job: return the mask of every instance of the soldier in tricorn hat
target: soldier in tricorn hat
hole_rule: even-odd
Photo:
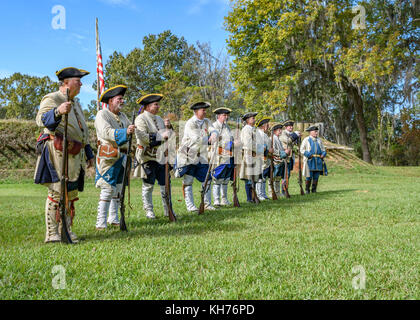
[[[285,176],[290,177],[290,173],[293,169],[294,165],[294,157],[293,146],[298,144],[299,138],[300,140],[301,133],[297,131],[293,132],[294,121],[288,120],[283,123],[283,129],[282,133],[279,138],[282,144],[282,146],[287,155],[286,161]],[[282,193],[283,197],[288,186],[286,180],[287,179],[283,179]]]
[[[136,159],[139,164],[135,171],[135,177],[142,177],[142,194],[143,206],[147,218],[152,219],[157,218],[154,212],[153,199],[152,195],[156,180],[160,188],[164,212],[164,216],[169,216],[169,209],[165,199],[170,196],[166,194],[165,185],[165,162],[174,163],[174,157],[171,146],[175,144],[175,136],[169,119],[164,120],[158,115],[161,106],[160,101],[164,98],[162,94],[155,93],[144,95],[136,101],[141,107],[140,112],[135,121],[137,142]],[[168,149],[168,159],[166,159],[165,152]]]
[[[70,214],[66,216],[66,223],[72,242],[78,242],[77,236],[70,230],[75,214],[74,202],[78,200],[78,192],[83,191],[86,166],[93,166],[93,153],[88,141],[89,135],[82,108],[76,97],[79,93],[82,85],[81,78],[89,74],[86,70],[69,67],[56,72],[59,82],[59,90],[43,97],[36,118],[36,124],[44,129],[37,142],[38,158],[35,173],[35,183],[45,185],[48,189],[45,214],[46,224],[46,233],[45,242],[61,242],[61,217],[59,213],[59,205],[61,190],[60,180],[62,176],[61,167],[63,152],[63,144],[64,126],[63,115],[68,114],[68,140],[69,144],[68,153],[68,178],[67,187],[70,206]],[[67,88],[69,92],[67,97]]]
[[[210,103],[201,101],[193,104],[190,108],[195,115],[186,122],[183,137],[178,151],[176,168],[176,177],[183,177],[183,191],[187,209],[190,212],[197,212],[199,211],[194,202],[192,185],[195,178],[202,183],[203,189],[207,173],[209,169],[209,160],[208,149],[209,145],[215,143],[218,136],[218,130],[214,128],[210,120],[206,116],[206,110],[211,107]],[[205,210],[215,210],[211,203],[211,185],[208,184],[204,197]]]
[[[98,148],[96,170],[96,187],[101,188],[101,192],[98,207],[96,229],[101,230],[106,229],[107,225],[119,225],[118,210],[120,206],[120,195],[122,188],[125,165],[127,161],[129,136],[134,132],[135,126],[130,124],[130,122],[126,115],[121,111],[124,104],[124,96],[128,87],[122,85],[118,85],[105,91],[100,98],[100,102],[108,104],[108,108],[99,111],[96,116],[95,122],[98,144]]]
[[[274,184],[273,182],[274,187],[277,197],[281,197],[281,191],[280,184],[283,177],[285,168],[284,159],[287,158],[287,154],[285,153],[279,138],[282,132],[283,125],[279,123],[273,126],[271,130],[272,131],[273,147],[273,152],[271,161],[273,161],[274,173],[273,171]],[[268,184],[269,194],[272,192],[270,183]]]
[[[263,153],[260,149],[261,145],[257,143],[257,135],[255,126],[256,120],[255,118],[258,113],[254,112],[250,112],[243,115],[242,119],[245,124],[241,132],[241,138],[243,153],[243,158],[240,167],[240,179],[245,180],[245,189],[248,202],[254,202],[252,195],[254,186],[255,188],[255,182],[259,180],[259,176],[262,172]]]
[[[300,151],[304,156],[303,162],[302,175],[306,177],[306,194],[308,194],[312,191],[312,193],[316,193],[317,191],[318,180],[320,175],[326,176],[328,174],[326,165],[324,160],[327,153],[322,141],[318,136],[318,126],[312,126],[305,130],[309,132],[309,136],[302,141]],[[312,182],[312,190],[310,190]]]
[[[273,149],[271,147],[271,141],[267,134],[269,127],[269,123],[271,119],[268,117],[263,117],[256,123],[257,129],[257,140],[258,144],[261,148],[263,155],[262,168],[261,173],[258,180],[256,184],[256,192],[258,197],[260,201],[263,201],[269,199],[266,193],[266,181],[270,173],[270,161],[269,154],[271,155],[273,153]]]
[[[234,138],[227,122],[228,117],[232,110],[228,108],[222,107],[213,111],[216,116],[217,120],[213,123],[213,127],[219,131],[219,135],[216,154],[215,164],[215,168],[212,173],[213,181],[213,197],[215,206],[226,206],[231,204],[227,197],[229,181],[233,180],[234,167],[233,148]]]

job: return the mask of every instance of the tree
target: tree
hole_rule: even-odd
[[[368,128],[365,117],[366,108],[365,97],[371,95],[376,86],[386,85],[389,89],[406,69],[404,65],[414,60],[413,49],[414,44],[412,7],[413,3],[406,1],[359,1],[341,0],[321,1],[299,0],[295,1],[245,0],[238,0],[233,3],[232,10],[226,18],[226,27],[230,34],[228,41],[229,51],[235,58],[232,70],[232,75],[236,86],[247,104],[266,114],[278,114],[283,111],[293,110],[296,104],[302,109],[314,108],[314,101],[322,107],[332,103],[340,110],[339,101],[346,107],[347,115],[353,115],[356,122],[364,161],[372,162],[368,140]],[[352,10],[356,4],[361,4],[367,11],[365,28],[352,28],[352,20],[356,17]]]
[[[58,90],[58,84],[54,82],[48,77],[37,77],[15,73],[8,78],[0,79],[0,102],[1,110],[0,114],[4,118],[33,119],[35,118],[42,98],[47,94]]]
[[[127,110],[133,110],[137,108],[135,101],[143,94],[151,93],[162,90],[165,86],[166,82],[175,84],[177,88],[181,91],[198,83],[198,72],[194,68],[199,58],[199,54],[194,47],[189,45],[183,37],[178,37],[169,31],[166,31],[157,35],[149,35],[143,38],[143,49],[139,48],[134,49],[126,55],[116,52],[111,55],[105,66],[105,82],[108,88],[119,84],[124,84],[128,86],[128,90],[125,97],[127,102]],[[168,89],[173,86],[167,84]],[[96,89],[96,82],[93,87]]]
[[[233,107],[238,105],[239,98],[233,93],[233,87],[229,75],[229,66],[227,57],[221,53],[215,55],[212,51],[210,44],[198,42],[196,46],[188,44],[184,38],[173,35],[169,30],[157,35],[149,35],[143,38],[143,48],[135,48],[126,55],[115,52],[109,58],[105,66],[105,82],[108,88],[121,83],[129,86],[125,97],[127,102],[126,110],[139,109],[135,102],[141,95],[154,92],[162,93],[165,97],[162,103],[162,114],[166,115],[170,114],[177,119],[187,119],[192,115],[189,107],[193,101],[204,100],[211,102],[214,108],[221,106]],[[94,115],[91,109],[89,116]],[[92,86],[96,88],[96,83]]]
[[[97,101],[92,99],[88,105],[87,109],[83,109],[83,112],[86,120],[89,121],[94,121],[95,118],[97,113]]]

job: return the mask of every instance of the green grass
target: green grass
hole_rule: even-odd
[[[199,216],[185,212],[185,206],[182,200],[180,180],[174,179],[173,204],[180,221],[172,225],[162,215],[162,206],[156,186],[154,203],[158,219],[154,221],[147,220],[141,206],[140,180],[134,180],[131,192],[133,210],[127,220],[129,233],[122,233],[115,228],[102,232],[95,231],[97,201],[99,193],[90,179],[76,206],[75,233],[84,240],[76,245],[44,244],[44,210],[47,188],[34,185],[29,179],[19,183],[10,179],[0,182],[0,299],[419,299],[419,230],[420,168],[388,168],[350,170],[332,167],[330,176],[320,179],[318,195],[299,196],[295,174],[291,178],[291,199],[265,202],[258,206],[245,203],[243,183],[240,191],[241,209],[225,208]],[[55,290],[51,284],[55,275],[51,269],[56,265],[63,265],[66,271],[66,290]],[[353,278],[358,275],[351,270],[356,266],[362,266],[366,273],[365,289],[357,290],[352,287]],[[198,185],[195,185],[195,200],[199,202]]]

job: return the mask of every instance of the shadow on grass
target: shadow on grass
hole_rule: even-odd
[[[326,199],[344,192],[352,192],[357,189],[344,189],[338,190],[323,191],[313,194],[303,196],[299,195],[292,195],[290,199],[281,198],[277,201],[266,200],[259,205],[255,205],[251,203],[242,202],[240,208],[228,207],[221,208],[216,211],[206,211],[202,216],[195,213],[188,213],[178,214],[178,221],[175,223],[170,223],[167,218],[160,217],[155,220],[136,219],[136,217],[128,218],[126,220],[129,231],[125,232],[119,231],[118,227],[104,231],[86,234],[83,237],[85,241],[98,241],[114,239],[129,239],[141,237],[149,238],[152,237],[174,237],[195,235],[212,232],[236,232],[248,228],[246,222],[239,223],[231,219],[243,219],[255,214],[261,213],[269,209],[283,208],[287,210],[292,209],[294,204],[316,201],[318,199]]]
[[[236,232],[252,227],[245,221],[241,222],[242,219],[246,219],[255,214],[261,214],[268,211],[279,209],[287,211],[292,210],[294,205],[326,199],[333,198],[340,194],[356,191],[358,189],[343,189],[337,190],[320,191],[319,193],[302,196],[299,194],[292,194],[290,199],[281,198],[276,201],[267,200],[258,205],[248,203],[241,198],[241,208],[234,208],[233,206],[220,208],[216,211],[207,211],[202,215],[184,212],[185,207],[181,208],[178,204],[174,208],[178,215],[178,221],[175,223],[170,223],[167,218],[161,216],[155,220],[146,220],[138,214],[133,214],[126,219],[127,225],[129,232],[121,232],[117,226],[101,232],[97,231],[92,228],[85,225],[81,228],[77,228],[76,231],[83,243],[110,240],[144,238],[178,237],[217,232]],[[22,242],[33,241],[37,242],[39,236],[37,231],[43,220],[43,216],[32,215],[25,218],[25,224],[30,224],[31,228],[24,228],[25,232],[16,238],[7,237],[2,241],[4,245],[15,245]],[[8,217],[6,224],[16,225],[15,218]],[[22,198],[30,198],[31,201],[38,197],[28,196]]]

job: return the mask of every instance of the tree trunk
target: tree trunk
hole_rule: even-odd
[[[337,143],[342,145],[349,146],[350,144],[350,140],[349,133],[347,129],[351,121],[352,116],[354,112],[351,104],[350,106],[347,99],[342,99],[345,100],[340,103],[340,110],[339,114],[334,117],[334,122],[336,139]]]
[[[345,87],[347,87],[347,91],[353,103],[356,117],[356,122],[358,127],[363,157],[363,160],[367,162],[372,164],[372,161],[369,149],[367,135],[367,130],[363,110],[363,101],[361,97],[357,88],[350,84]]]

